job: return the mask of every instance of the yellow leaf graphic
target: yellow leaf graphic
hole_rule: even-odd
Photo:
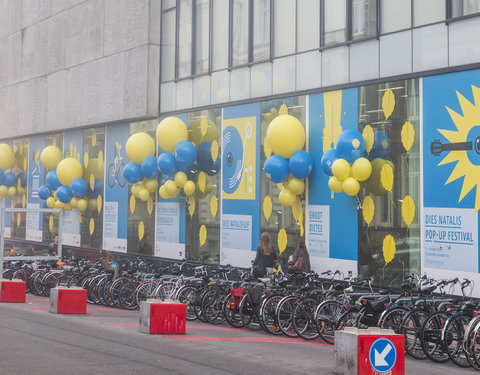
[[[83,223],[83,214],[79,215],[79,221],[82,225]]]
[[[98,154],[98,160],[99,166],[103,165],[103,152],[101,149]]]
[[[217,158],[218,158],[219,146],[217,141],[215,140],[212,141],[211,150],[211,154],[213,162],[216,162]]]
[[[91,218],[89,224],[89,230],[90,236],[94,233],[95,227],[95,223],[94,218]]]
[[[393,112],[395,105],[395,98],[394,94],[392,90],[386,90],[384,94],[382,100],[382,108],[386,119],[388,119]]]
[[[49,229],[51,233],[53,231],[53,227],[54,221],[53,215],[50,215],[49,220]]]
[[[267,159],[268,158],[270,157],[272,153],[272,149],[267,140],[268,139],[265,139],[264,144],[264,153]]]
[[[75,158],[77,154],[77,149],[76,144],[75,142],[73,150],[73,154],[72,154],[74,158]]]
[[[83,162],[85,170],[87,167],[88,169],[89,157],[88,152],[85,152],[84,155]]]
[[[281,255],[286,248],[288,240],[286,230],[283,228],[279,231],[278,236],[278,242],[279,252]]]
[[[396,252],[396,248],[395,241],[392,235],[388,235],[384,237],[382,249],[383,251],[383,256],[386,264],[390,263],[394,258]]]
[[[27,164],[27,159],[24,159],[23,162],[23,171],[26,171],[27,170],[28,162]]]
[[[210,208],[213,220],[215,218],[217,213],[218,207],[218,200],[216,196],[214,195],[212,195],[210,202]]]
[[[272,201],[270,196],[268,195],[266,195],[263,202],[263,213],[267,222],[268,222],[272,212]]]
[[[135,196],[132,194],[130,198],[129,206],[131,214],[133,215],[134,211],[135,211],[136,201]]]
[[[402,127],[401,134],[401,140],[404,147],[407,152],[408,153],[412,146],[414,142],[415,136],[415,131],[413,126],[410,121],[406,121]]]
[[[144,226],[144,222],[140,220],[138,228],[138,232],[139,240],[142,240],[144,236],[145,230]]]
[[[303,210],[300,215],[300,236],[303,237],[304,235],[304,219]]]
[[[26,206],[26,196],[24,193],[22,196],[22,207],[25,208]]]
[[[20,190],[21,186],[21,181],[19,178],[17,181],[17,191]]]
[[[282,104],[280,107],[280,108],[278,112],[279,115],[288,115],[288,109],[286,105],[287,104]]]
[[[147,128],[145,123],[142,123],[141,126],[141,132],[147,132]]]
[[[100,194],[97,199],[97,211],[99,214],[102,209],[102,198]]]
[[[21,221],[21,214],[19,211],[17,214],[17,221],[16,225],[17,223],[17,229],[20,225]]]
[[[410,226],[414,219],[415,215],[415,203],[411,196],[408,195],[404,197],[402,204],[402,216],[404,220],[408,227]]]
[[[385,163],[382,167],[380,174],[381,183],[384,189],[388,191],[392,191],[394,176],[393,170],[391,166],[389,164]]]
[[[200,124],[201,136],[204,137],[207,132],[208,128],[208,120],[206,116],[202,116]]]
[[[370,125],[366,125],[364,129],[362,134],[365,142],[365,149],[367,153],[368,154],[371,150],[373,146],[374,140],[374,132],[371,126]]]
[[[78,152],[77,151],[76,158],[79,162],[80,160],[80,153]]]
[[[40,150],[37,150],[34,154],[34,161],[37,165],[39,162]]]
[[[201,192],[203,193],[205,192],[206,182],[206,176],[204,172],[200,172],[198,176],[198,186]]]
[[[147,201],[147,208],[149,216],[151,216],[151,215],[153,211],[153,209],[154,203],[151,195],[150,195]]]
[[[91,173],[89,178],[90,186],[90,187],[92,191],[94,190],[95,182],[95,177],[93,173],[92,174]]]
[[[190,216],[191,217],[193,217],[195,210],[196,206],[196,202],[194,196],[189,196],[188,199],[188,208]]]
[[[297,196],[295,201],[292,206],[292,212],[293,216],[297,223],[299,222],[301,211],[302,213],[302,203],[300,199],[301,198]]]
[[[92,131],[91,138],[92,147],[94,147],[96,143],[96,132],[94,131]]]
[[[73,145],[74,147],[73,143],[70,143],[69,154],[69,156],[74,157],[75,155],[73,152]]]
[[[362,206],[362,211],[363,217],[368,226],[370,224],[374,216],[374,212],[375,208],[373,200],[370,196],[366,196],[363,201]]]
[[[205,244],[207,237],[207,231],[205,225],[202,225],[199,230],[199,238],[200,246],[203,246]]]

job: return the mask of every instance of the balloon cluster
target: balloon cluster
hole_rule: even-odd
[[[46,185],[39,186],[38,196],[45,201],[47,207],[52,208],[63,209],[68,212],[75,208],[81,211],[94,211],[97,207],[97,198],[103,191],[103,162],[95,158],[89,160],[87,165],[84,169],[80,161],[73,157],[64,158],[61,150],[57,146],[51,145],[43,149],[40,156],[40,160],[42,164],[48,171],[46,178]],[[90,183],[89,185],[85,179],[89,179]]]
[[[305,132],[303,127],[299,120],[292,116],[287,114],[281,114],[271,121],[268,127],[265,143],[275,154],[267,158],[264,164],[264,171],[266,175],[272,182],[276,183],[280,191],[279,198],[281,204],[285,206],[291,206],[295,201],[305,190],[305,183],[304,179],[310,175],[313,169],[313,159],[307,151],[302,150],[305,143]]]
[[[7,196],[13,197],[17,194],[21,195],[25,192],[25,188],[27,184],[27,176],[24,172],[20,172],[17,176],[13,171],[9,171],[5,173],[6,170],[10,170],[15,164],[16,159],[15,157],[15,153],[10,145],[3,143],[0,146],[0,200],[4,199]]]

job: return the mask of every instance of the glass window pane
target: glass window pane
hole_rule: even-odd
[[[233,14],[232,37],[232,66],[234,66],[248,63],[248,27],[249,29],[248,16],[249,12],[248,7],[248,0],[233,0]]]
[[[193,106],[196,107],[204,106],[210,104],[210,75],[204,75],[193,80]]]
[[[408,28],[412,27],[411,26],[411,0],[381,0],[380,9],[381,33],[387,33]]]
[[[275,59],[273,62],[273,94],[291,92],[295,91],[295,56],[289,56],[283,58]]]
[[[274,57],[292,54],[295,52],[295,0],[274,0]]]
[[[377,21],[377,17],[376,0],[352,0],[352,39],[354,40],[376,35]]]
[[[228,67],[228,18],[224,15],[228,14],[228,1],[218,1],[213,3],[213,31],[212,36],[213,40],[212,53],[212,68],[214,71],[224,69]]]
[[[320,42],[319,43],[320,31],[319,27],[320,23],[320,0],[303,0],[297,2],[297,51],[300,52],[319,48]]]
[[[322,54],[317,50],[305,53],[296,55],[296,90],[303,90],[317,88],[321,87],[321,66]]]
[[[162,10],[168,9],[175,6],[175,0],[162,0]]]
[[[270,95],[272,94],[272,64],[268,62],[266,63],[253,65],[251,68],[251,97],[258,97]]]
[[[414,6],[413,18],[414,26],[417,26],[436,22],[440,21],[445,20],[445,2],[436,0],[414,0],[413,6]]]
[[[346,25],[346,1],[340,0],[324,0],[324,45],[340,43],[345,41]]]
[[[253,60],[258,61],[265,60],[270,58],[270,0],[257,0],[253,2]]]
[[[161,37],[162,43],[161,60],[161,78],[162,82],[169,81],[174,79],[175,65],[175,9],[167,12],[162,13],[162,24],[161,28],[162,30]]]
[[[176,87],[176,109],[192,108],[192,79],[187,79],[183,80],[177,82]]]
[[[11,171],[16,175],[18,179],[14,186],[17,190],[15,195],[11,198],[11,208],[25,208],[23,204],[23,197],[28,197],[27,186],[23,184],[24,180],[19,178],[22,173],[25,177],[28,172],[29,139],[30,138],[18,138],[13,140],[13,149],[15,153],[15,164]],[[11,212],[11,238],[25,239],[26,231],[26,212]],[[34,255],[32,254],[23,254],[26,255]],[[27,182],[26,178],[24,182]]]
[[[211,104],[218,103],[229,102],[229,72],[226,70],[216,72],[211,74]]]
[[[448,30],[443,23],[420,28],[418,28],[413,30],[413,67],[414,71],[421,71],[430,70],[443,67],[448,66],[448,38],[447,34]]]
[[[459,17],[480,12],[480,0],[450,0],[451,2],[451,16],[454,17]]]
[[[195,42],[195,74],[199,74],[203,73],[208,72],[209,64],[209,0],[196,0],[196,19]]]
[[[230,71],[230,101],[246,99],[250,97],[250,67],[243,67],[245,68],[235,69]]]
[[[179,0],[179,7],[178,44],[177,48],[178,50],[178,77],[180,78],[192,75],[191,74],[191,66],[192,34],[192,5],[190,0]]]

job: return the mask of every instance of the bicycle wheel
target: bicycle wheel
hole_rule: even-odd
[[[338,301],[334,300],[328,300],[319,304],[316,309],[315,314],[315,321],[318,332],[321,338],[326,342],[330,344],[334,344],[334,334],[336,323],[340,316],[348,310]]]
[[[480,370],[480,317],[478,317],[476,322],[475,327],[473,330],[473,335],[471,345],[470,355],[467,356],[472,367],[478,370]]]
[[[116,174],[115,175],[114,165],[112,164],[110,164],[108,168],[107,179],[108,185],[111,189],[115,184]]]
[[[202,298],[201,303],[202,314],[209,323],[216,325],[223,323],[225,320],[225,316],[223,312],[223,306],[225,295],[224,291],[219,288],[212,288],[204,294]]]
[[[196,298],[199,293],[198,289],[192,286],[183,286],[177,293],[177,298],[180,303],[186,303],[186,319],[191,321],[197,319],[194,308],[194,303]]]
[[[436,311],[425,318],[420,330],[419,335],[422,350],[425,356],[435,362],[440,363],[449,362],[449,357],[446,348],[442,341],[442,329],[449,315],[442,311]]]
[[[298,335],[295,331],[293,327],[293,323],[292,319],[293,313],[297,300],[296,296],[287,296],[282,299],[278,304],[277,309],[277,319],[280,329],[286,336],[291,337],[298,337]]]
[[[137,284],[133,282],[128,282],[124,284],[120,290],[119,299],[120,305],[125,309],[129,310],[133,310],[137,308],[138,306],[136,302],[136,292]]]
[[[448,318],[442,332],[442,339],[448,355],[451,361],[460,367],[467,368],[471,366],[467,358],[467,354],[464,350],[463,341],[465,333],[465,329],[468,325],[471,319],[471,316],[461,312]]]
[[[225,302],[223,306],[224,312],[225,317],[228,324],[235,328],[241,328],[245,325],[243,321],[240,313],[239,308],[240,301],[242,297],[233,295],[234,294],[230,293],[225,297]]]
[[[261,328],[260,325],[257,310],[256,312],[257,307],[252,304],[248,294],[245,294],[242,299],[239,306],[239,312],[241,316],[242,321],[246,327],[252,330],[258,330]]]
[[[153,281],[145,281],[137,287],[135,295],[136,297],[136,303],[139,307],[142,301],[146,301],[147,299],[151,298],[156,287],[156,283]]]
[[[317,298],[307,297],[298,301],[293,311],[292,319],[293,323],[293,327],[298,335],[302,338],[306,340],[313,340],[319,337],[320,335],[317,329],[315,318],[315,308],[320,302]]]
[[[260,309],[260,318],[262,322],[262,326],[266,332],[276,335],[281,335],[282,333],[279,326],[277,318],[276,309],[279,303],[283,296],[279,295],[269,295],[263,302]]]
[[[395,307],[388,310],[383,314],[379,320],[378,327],[384,329],[392,329],[396,334],[401,333],[402,327],[403,318],[409,310],[404,307]]]
[[[125,163],[121,162],[119,167],[118,169],[117,176],[117,180],[120,187],[124,187],[126,182],[126,179],[123,174],[123,170],[125,166]]]

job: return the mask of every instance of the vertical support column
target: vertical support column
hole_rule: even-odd
[[[4,234],[5,214],[5,208],[1,208],[0,213],[0,280],[2,279],[3,271],[4,250]]]
[[[59,210],[58,229],[58,239],[57,254],[60,259],[62,258],[62,254],[63,234],[63,210]]]

